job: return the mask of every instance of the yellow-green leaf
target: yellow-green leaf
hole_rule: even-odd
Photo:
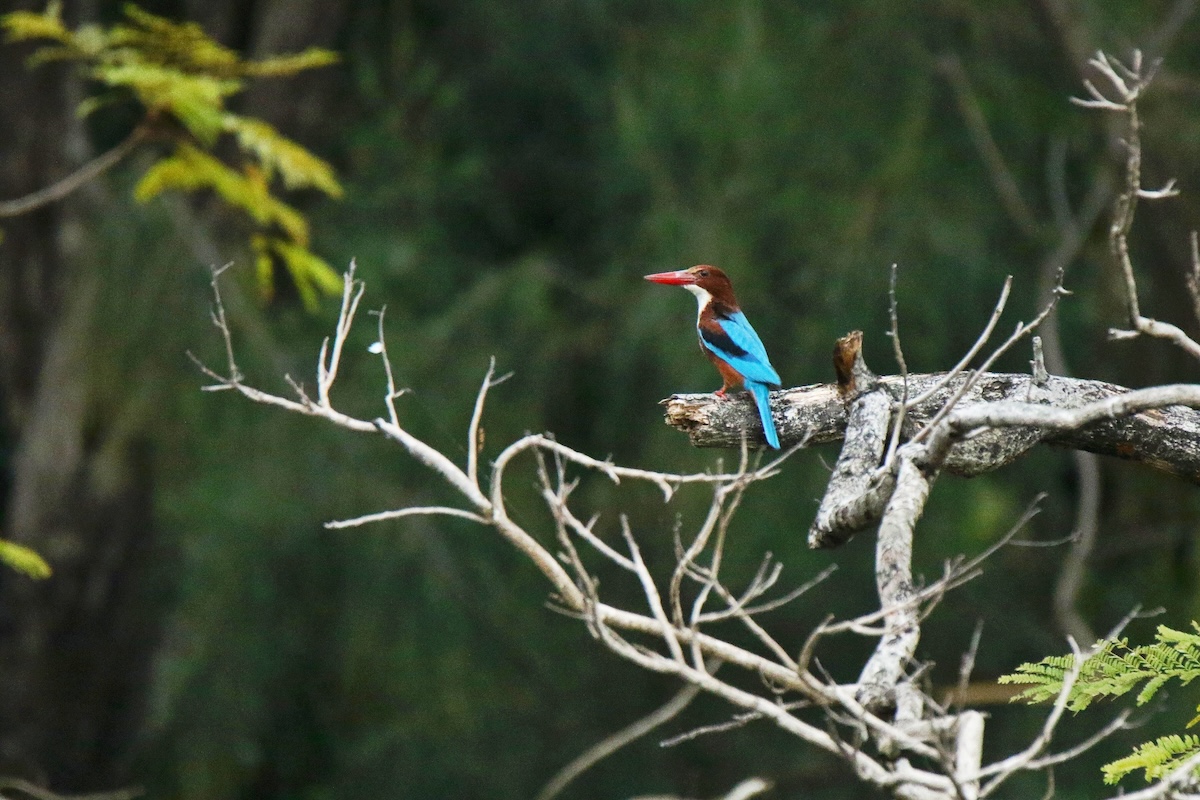
[[[176,22],[143,10],[132,4],[126,4],[124,12],[131,25],[113,25],[112,34],[114,42],[136,49],[157,63],[174,66],[188,72],[201,72],[224,77],[235,77],[240,74],[238,56],[235,52],[209,37],[196,22]]]
[[[325,49],[313,47],[299,53],[277,56],[257,61],[243,62],[243,73],[247,75],[260,76],[282,76],[291,75],[302,70],[323,67],[340,61],[337,53]]]
[[[301,213],[272,195],[260,171],[250,168],[240,174],[219,160],[190,145],[184,144],[178,147],[173,155],[158,162],[149,169],[135,188],[135,198],[144,203],[166,190],[193,191],[206,188],[215,191],[229,204],[243,210],[263,227],[278,226],[298,245],[307,246],[309,233],[307,222]]]
[[[274,127],[263,121],[226,113],[224,120],[224,129],[235,136],[242,150],[252,153],[266,172],[269,179],[277,170],[286,187],[290,189],[314,187],[333,197],[341,197],[344,191],[336,179],[333,167],[303,147],[279,133]]]
[[[343,283],[339,274],[322,259],[304,247],[279,240],[272,243],[273,250],[278,253],[289,272],[306,307],[310,310],[316,310],[318,302],[318,291],[332,296],[341,292]]]
[[[222,130],[224,98],[239,91],[241,86],[240,81],[188,74],[173,68],[135,61],[131,62],[99,64],[92,72],[94,78],[108,86],[129,88],[148,110],[170,113],[205,144],[212,145]]]
[[[192,149],[185,145],[179,148],[174,155],[160,160],[152,165],[142,177],[134,189],[134,196],[137,201],[145,203],[167,190],[175,189],[191,191],[211,183],[201,175],[194,162],[184,151]]]
[[[255,273],[257,286],[261,295],[268,300],[274,295],[274,284],[273,261],[269,239],[261,235],[253,235],[251,239],[251,246],[255,253]]]
[[[37,552],[26,546],[7,540],[0,540],[0,560],[12,568],[30,577],[38,580],[48,578],[52,573],[50,566]]]
[[[61,3],[49,3],[45,13],[40,13],[25,11],[15,11],[0,16],[0,27],[4,28],[6,41],[10,42],[25,41],[37,39],[51,39],[65,44],[71,41],[72,33],[63,26],[61,15]]]

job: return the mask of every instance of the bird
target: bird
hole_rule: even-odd
[[[724,271],[711,265],[698,265],[686,270],[657,273],[644,276],[645,280],[664,285],[680,286],[692,293],[698,300],[697,328],[701,349],[722,376],[723,386],[714,393],[718,398],[725,398],[728,392],[745,388],[752,395],[758,410],[767,444],[779,450],[780,444],[769,405],[769,390],[781,386],[780,376],[770,362],[763,343],[739,307],[730,280]]]

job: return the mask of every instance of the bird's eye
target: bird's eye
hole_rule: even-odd
[[[708,277],[709,275],[709,271],[707,270],[700,270],[698,274],[699,274],[700,277]]]

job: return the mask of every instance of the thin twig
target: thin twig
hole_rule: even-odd
[[[825,580],[837,570],[838,564],[831,564],[826,567],[814,577],[777,599],[754,606],[745,606],[740,603],[718,612],[708,612],[700,616],[700,622],[714,622],[726,619],[738,613],[742,613],[753,616],[780,608],[798,598]]]
[[[384,327],[386,305],[376,311],[369,312],[377,317],[378,337],[375,343],[368,350],[380,356],[385,372],[385,405],[388,410],[390,422],[395,426],[400,424],[394,401],[406,393],[406,389],[397,390],[394,378],[394,374],[387,348]]]
[[[908,398],[909,390],[907,366],[900,341],[897,293],[896,289],[898,268],[897,264],[893,263],[890,271],[889,282],[889,312],[890,326],[889,335],[892,341],[894,356],[901,372],[901,396],[895,417],[892,421],[892,433],[883,463],[884,468],[892,468],[894,461],[906,413],[910,406]]]
[[[635,568],[635,572],[643,588],[647,602],[653,616],[660,623],[662,636],[673,658],[682,662],[684,657],[678,638],[668,618],[655,582],[641,555],[640,550],[629,526],[627,516],[621,515],[621,530]]]
[[[706,545],[712,533],[717,527],[721,517],[721,511],[727,496],[726,487],[720,486],[715,489],[705,520],[693,540],[679,557],[677,565],[670,580],[668,597],[676,626],[682,627],[684,623],[681,595],[682,582],[689,566],[693,564]]]
[[[1131,709],[1123,709],[1111,720],[1107,724],[1090,736],[1077,744],[1061,751],[1030,761],[1026,768],[1028,770],[1041,770],[1062,763],[1073,760],[1117,732],[1130,727],[1128,721],[1133,712]]]
[[[1029,768],[1029,764],[1039,757],[1051,741],[1060,720],[1067,707],[1071,691],[1079,677],[1081,667],[1085,659],[1074,640],[1068,639],[1073,655],[1072,666],[1064,676],[1062,686],[1040,732],[1024,750],[980,770],[978,778],[993,776],[992,780],[982,787],[979,794],[980,798],[987,797],[995,791],[1010,777],[1017,772]]]
[[[956,709],[961,713],[966,698],[971,676],[973,672],[979,647],[981,642],[983,627],[983,619],[978,619],[968,649],[961,659],[957,689],[953,702]]]
[[[1129,250],[1128,235],[1133,227],[1138,199],[1156,200],[1171,197],[1178,193],[1173,178],[1160,190],[1146,190],[1141,183],[1142,152],[1141,133],[1142,125],[1137,102],[1151,82],[1161,62],[1155,59],[1143,72],[1142,53],[1134,50],[1129,66],[1100,52],[1088,62],[1108,81],[1103,92],[1090,82],[1084,82],[1092,100],[1071,99],[1077,104],[1087,108],[1114,111],[1125,114],[1127,129],[1124,141],[1126,151],[1124,188],[1118,196],[1109,231],[1109,248],[1124,283],[1130,330],[1111,329],[1109,333],[1111,339],[1129,339],[1143,334],[1171,342],[1195,358],[1200,359],[1200,345],[1176,325],[1144,316],[1141,312],[1136,279]]]
[[[906,403],[910,408],[918,406],[926,401],[939,391],[966,368],[969,363],[977,356],[989,339],[1004,311],[1010,292],[1013,278],[1010,274],[1006,278],[999,298],[986,325],[968,352],[938,381],[925,391]]]
[[[944,418],[952,412],[957,404],[976,384],[980,377],[988,371],[994,362],[1012,347],[1016,342],[1036,329],[1053,310],[1062,296],[1068,293],[1062,286],[1062,273],[1060,273],[1054,290],[1038,314],[1028,323],[1019,323],[1012,334],[999,346],[991,354],[977,369],[972,370],[962,384],[930,420],[912,437],[911,442],[920,442],[930,435]]]
[[[489,360],[489,365],[477,394],[468,430],[468,463],[467,474],[472,483],[478,486],[478,464],[479,452],[482,447],[482,439],[480,425],[486,398],[489,389],[500,384],[512,376],[512,371],[498,378],[494,378],[496,362],[494,355]]]
[[[329,341],[328,337],[323,341],[318,360],[318,401],[322,407],[330,407],[329,391],[336,379],[345,342],[349,334],[360,301],[365,289],[365,284],[355,279],[356,262],[352,259],[346,272],[343,276],[343,293],[334,335],[332,351],[329,353]],[[379,341],[385,364],[387,364],[385,345],[382,335],[383,312],[379,311],[379,323],[381,334]],[[391,396],[394,392],[389,364],[388,369],[389,408],[391,406]],[[392,423],[398,425],[392,408]]]
[[[607,558],[630,572],[636,572],[636,566],[632,560],[617,551],[602,540],[594,533],[592,529],[596,521],[595,517],[585,524],[573,513],[565,502],[565,498],[544,486],[543,491],[543,497],[554,514],[561,519],[568,528]]]

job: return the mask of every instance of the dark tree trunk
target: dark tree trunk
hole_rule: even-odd
[[[0,452],[3,456],[3,536],[33,547],[52,564],[54,577],[40,583],[0,568],[0,774],[25,776],[61,792],[102,790],[138,781],[131,767],[169,591],[162,584],[171,573],[170,560],[157,543],[153,518],[153,435],[136,425],[118,424],[110,402],[100,405],[96,362],[112,354],[98,338],[97,317],[106,285],[89,223],[114,207],[104,202],[105,187],[98,181],[57,204],[4,222],[0,253]],[[83,87],[62,64],[26,71],[29,47],[2,46],[0,54],[0,199],[11,199],[51,184],[95,156],[85,127],[73,113]],[[188,10],[220,40],[257,58],[316,45],[331,46],[346,12],[344,1],[303,0],[279,4],[198,3]],[[334,93],[335,78],[312,73],[317,83],[300,90],[287,78],[268,81],[244,98],[245,113],[263,117],[303,142],[311,142],[330,118],[321,112]],[[64,3],[67,25],[98,19],[93,0]],[[35,0],[21,4],[39,11],[45,4]]]
[[[164,605],[147,600],[154,534],[151,516],[151,454],[142,437],[119,431],[96,410],[92,364],[104,351],[94,339],[97,299],[104,286],[88,220],[102,212],[103,187],[95,183],[62,202],[4,222],[0,253],[0,393],[4,463],[3,535],[37,549],[54,568],[54,577],[38,583],[4,568],[0,578],[0,774],[24,776],[63,792],[102,789],[129,782],[128,755],[142,712],[150,659]],[[51,184],[93,156],[85,128],[73,114],[82,86],[62,65],[25,70],[29,47],[0,47],[0,171],[0,196],[8,199]],[[63,13],[69,24],[96,17],[91,4],[67,3]]]

